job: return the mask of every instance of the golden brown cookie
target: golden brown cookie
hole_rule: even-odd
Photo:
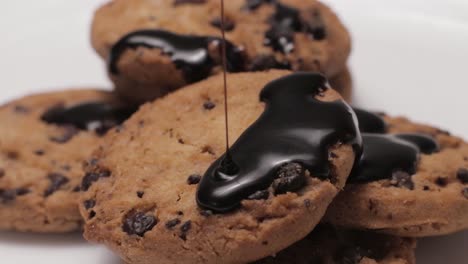
[[[255,264],[282,264],[286,263],[291,264],[341,264],[345,263],[368,264],[415,264],[415,254],[416,240],[409,238],[402,238],[362,231],[352,231],[336,229],[330,226],[322,225],[315,228],[307,237],[284,250],[271,257],[255,262]]]
[[[11,102],[0,107],[0,187],[0,230],[11,230],[41,232],[65,232],[79,230],[82,222],[77,205],[77,201],[81,180],[84,174],[82,168],[82,162],[87,159],[104,134],[112,127],[129,115],[128,109],[122,107],[120,102],[110,93],[96,90],[71,90],[67,91],[41,94],[28,96]]]
[[[225,151],[222,76],[217,76],[187,87],[146,105],[124,124],[123,130],[95,153],[82,184],[86,187],[81,198],[81,212],[85,220],[85,237],[89,240],[107,245],[128,263],[167,263],[246,263],[274,254],[306,236],[323,216],[327,206],[343,186],[355,160],[353,148],[359,147],[359,133],[351,110],[335,91],[326,87],[324,77],[316,74],[301,74],[291,75],[286,71],[274,71],[259,73],[228,74],[229,90],[231,158],[239,169],[233,175],[222,166],[212,175],[210,171]],[[294,127],[299,124],[296,114],[314,128],[291,130],[289,136],[274,128],[268,129],[270,134],[261,133],[275,117],[280,106],[291,109],[280,118],[290,118],[289,122],[280,122],[277,127]],[[293,155],[297,149],[307,150],[315,155]],[[284,157],[283,142],[290,142],[288,151]],[[306,156],[317,163],[315,168],[310,167]],[[309,106],[317,107],[324,111],[307,111]],[[257,169],[245,175],[249,164]],[[243,155],[246,148],[256,153]],[[260,131],[263,138],[251,137]],[[267,172],[258,174],[266,166]],[[307,140],[295,141],[304,136]],[[320,147],[314,144],[320,139]],[[271,149],[271,154],[262,153]],[[278,164],[277,157],[284,162]],[[264,104],[259,100],[260,93]]]
[[[138,102],[147,101],[194,82],[202,80],[220,71],[220,0],[192,1],[162,0],[113,0],[96,11],[92,27],[92,44],[95,49],[109,64],[110,77],[116,85],[116,90],[124,99]],[[226,20],[228,70],[232,72],[251,71],[259,71],[272,68],[289,69],[296,71],[319,71],[329,77],[335,76],[344,70],[351,47],[349,34],[336,15],[325,5],[315,0],[306,1],[298,0],[264,1],[230,0],[225,2]]]
[[[361,125],[361,131],[375,133],[373,134],[363,134],[364,154],[359,168],[355,170],[343,192],[339,194],[328,210],[325,221],[335,225],[349,228],[368,229],[395,235],[417,237],[441,235],[463,230],[468,228],[468,144],[460,138],[451,135],[447,132],[433,127],[412,122],[407,119],[384,116],[385,123],[378,116],[357,110]]]

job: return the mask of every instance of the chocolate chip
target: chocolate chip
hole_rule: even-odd
[[[188,177],[187,182],[190,185],[194,185],[199,183],[201,179],[201,176],[197,174],[193,174]]]
[[[137,195],[140,199],[141,198],[144,196],[144,192],[142,191],[137,191]]]
[[[249,198],[246,199],[251,200],[264,200],[268,199],[269,195],[269,191],[267,190],[262,190],[254,193],[247,197]]]
[[[173,219],[167,222],[166,223],[165,225],[167,229],[171,229],[175,227],[176,226],[181,223],[181,220],[176,218],[177,219]]]
[[[425,191],[429,191],[430,190],[429,186],[424,186],[423,189]]]
[[[435,182],[438,186],[443,187],[447,186],[448,182],[448,179],[443,177],[438,177]]]
[[[92,199],[84,201],[83,206],[84,204],[85,209],[89,210],[90,209],[95,207],[96,203],[96,201]]]
[[[180,228],[180,232],[181,232],[179,236],[181,239],[185,241],[187,238],[187,234],[191,228],[192,227],[192,223],[189,219],[189,221],[187,221],[183,224],[182,225]]]
[[[50,196],[52,194],[56,191],[61,187],[69,182],[69,179],[63,175],[58,173],[52,173],[47,176],[50,181],[50,183],[47,189],[45,190],[44,195],[46,197]]]
[[[177,215],[182,216],[185,214],[181,211],[177,211]]]
[[[216,106],[216,104],[211,101],[206,101],[205,103],[204,101],[203,108],[207,110],[211,110],[215,108]]]
[[[327,33],[325,29],[325,25],[322,18],[320,13],[318,10],[314,10],[310,15],[304,16],[304,17],[302,21],[302,30],[312,35],[313,39],[318,41],[323,40],[326,38]]]
[[[392,178],[390,182],[391,185],[397,187],[401,187],[406,188],[410,190],[413,190],[414,188],[414,183],[413,183],[411,175],[409,173],[401,171],[397,171],[392,174]]]
[[[457,177],[463,184],[467,184],[468,182],[468,169],[464,168],[460,168],[457,172]]]
[[[30,190],[26,188],[18,188],[16,189],[10,190],[0,189],[0,203],[6,203],[11,202],[15,200],[17,196],[22,196],[27,194],[30,193]]]
[[[288,163],[280,167],[277,173],[277,176],[272,185],[275,195],[282,194],[288,192],[297,191],[305,185],[306,181],[305,171],[302,165],[298,163]]]
[[[174,3],[175,6],[183,4],[202,4],[206,2],[206,0],[175,0]]]
[[[30,113],[30,109],[24,106],[20,105],[15,105],[14,108],[14,112],[21,114],[25,114]]]
[[[224,23],[224,30],[226,31],[230,31],[234,30],[235,26],[235,25],[234,21],[228,18],[225,18]],[[210,22],[212,26],[216,27],[220,29],[222,28],[223,24],[221,18],[217,17],[218,18],[215,18]]]
[[[81,187],[79,186],[75,186],[72,191],[75,192],[80,192],[81,191]]]
[[[125,216],[124,222],[122,227],[123,231],[130,235],[137,235],[143,237],[145,233],[151,230],[158,223],[158,219],[154,216],[143,212],[131,212]]]
[[[40,156],[42,156],[46,153],[44,151],[39,149],[40,150],[35,150],[34,153],[35,155]]]
[[[82,191],[86,191],[90,188],[93,183],[97,181],[101,178],[106,178],[111,176],[111,172],[107,170],[102,170],[102,171],[86,173],[82,181],[81,188]]]
[[[305,199],[304,202],[304,204],[306,208],[310,208],[311,206],[311,200],[309,199]]]
[[[286,69],[290,70],[292,68],[290,63],[289,62],[285,60],[281,62],[280,62],[272,55],[259,55],[254,58],[248,68],[248,71],[263,71],[271,69]]]
[[[468,188],[464,188],[462,191],[462,195],[466,198],[468,199]]]
[[[96,212],[93,210],[89,213],[89,217],[87,218],[91,219],[95,217],[96,216]]]
[[[68,125],[67,126],[63,126],[63,134],[59,136],[52,136],[48,138],[53,142],[60,144],[63,144],[67,142],[72,139],[75,135],[79,133],[79,131],[76,127]]]

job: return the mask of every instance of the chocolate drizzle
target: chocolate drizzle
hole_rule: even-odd
[[[356,164],[348,181],[351,183],[363,183],[387,179],[391,179],[395,172],[404,172],[413,175],[416,171],[421,153],[426,154],[430,154],[438,151],[439,147],[436,141],[432,138],[423,134],[411,133],[390,135],[392,134],[385,134],[387,125],[382,118],[374,114],[358,109],[354,109],[358,118],[363,139],[363,153],[360,162]]]
[[[56,124],[62,126],[70,126],[83,130],[91,130],[101,135],[106,133],[111,128],[120,124],[130,117],[137,109],[137,107],[120,107],[104,102],[86,102],[84,103],[69,107],[65,107],[61,105],[55,106],[46,111],[41,117],[42,121],[52,124]]]
[[[144,47],[154,49],[160,49],[162,53],[170,57],[177,68],[183,72],[185,78],[188,83],[199,81],[209,76],[213,68],[219,64],[219,53],[214,55],[210,52],[210,48],[219,46],[221,39],[216,37],[212,37],[185,35],[178,34],[162,30],[143,30],[130,33],[118,41],[112,48],[109,59],[109,69],[112,74],[120,74],[117,65],[122,54],[129,49],[135,49],[139,47]],[[230,42],[226,42],[227,70],[231,72],[238,72],[244,70],[245,66],[244,57],[241,49]]]
[[[328,148],[339,142],[352,144],[356,150],[360,152],[361,138],[353,111],[344,101],[323,102],[314,97],[326,90],[326,80],[322,75],[310,73],[295,73],[274,81],[265,86],[260,95],[260,100],[266,103],[265,111],[255,123],[247,129],[231,147],[229,153],[237,169],[235,173],[228,171],[223,173],[222,165],[225,161],[225,155],[213,163],[203,177],[198,189],[197,200],[199,206],[218,212],[224,212],[229,211],[239,206],[240,202],[259,191],[267,189],[276,179],[278,170],[285,164],[294,162],[304,167],[313,177],[329,178],[331,171],[328,159]]]

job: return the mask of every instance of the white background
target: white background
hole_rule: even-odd
[[[355,76],[355,101],[357,105],[394,114],[401,114],[423,122],[434,124],[468,139],[468,85],[468,0],[325,0],[334,7],[352,31],[354,38],[354,52],[350,63]],[[89,25],[93,10],[103,0],[77,0],[73,1],[53,0],[4,0],[0,12],[0,103],[33,92],[66,88],[92,86],[111,88],[106,76],[103,62],[95,55],[89,44]],[[0,262],[20,264],[31,263],[66,264],[83,263],[117,264],[121,262],[104,248],[86,244],[78,235],[36,235],[9,233],[0,233]],[[448,236],[421,240],[417,252],[419,264],[437,264],[441,263],[466,264],[468,259],[468,232]]]

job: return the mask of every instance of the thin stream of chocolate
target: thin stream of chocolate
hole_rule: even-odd
[[[222,44],[222,60],[223,70],[224,92],[224,101],[225,119],[225,123],[226,145],[226,153],[229,152],[229,125],[228,120],[229,122],[228,116],[227,87],[227,78],[226,73],[227,69],[226,54],[226,48],[225,27],[225,23],[224,4],[224,0],[221,0],[221,22]]]

